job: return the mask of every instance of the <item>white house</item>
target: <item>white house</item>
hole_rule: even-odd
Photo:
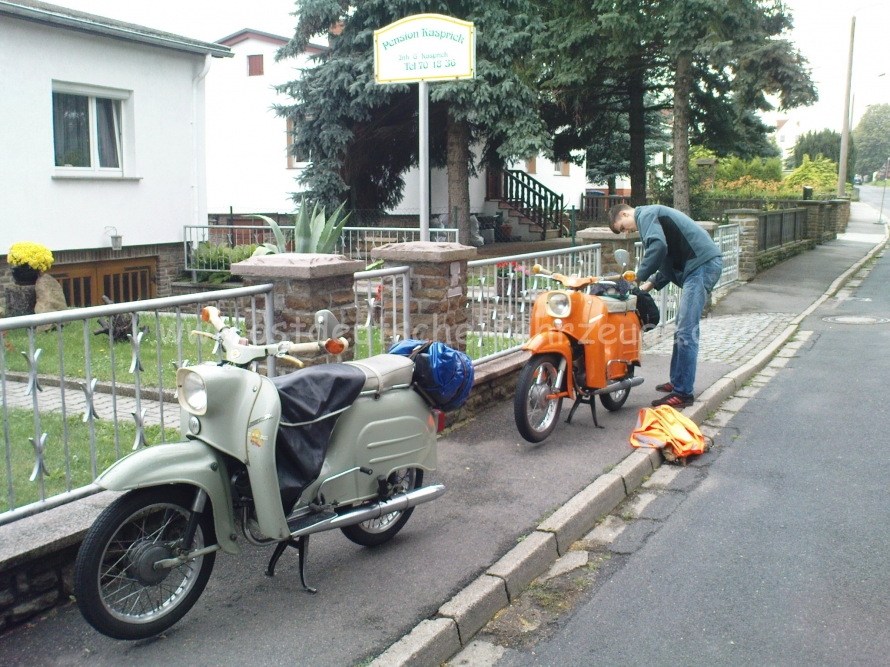
[[[0,119],[0,142],[5,152],[0,164],[0,212],[0,253],[16,241],[36,241],[49,247],[57,258],[52,273],[61,279],[71,306],[100,303],[103,292],[119,302],[168,292],[170,279],[182,269],[183,224],[206,223],[204,81],[213,58],[232,56],[228,48],[31,0],[0,0]],[[0,259],[0,281],[9,283],[3,255]],[[123,240],[121,250],[111,249],[113,235]]]
[[[299,77],[299,69],[309,66],[311,57],[325,47],[312,44],[300,58],[276,62],[275,55],[279,48],[288,42],[289,38],[249,29],[244,29],[217,41],[232,50],[233,59],[215,64],[206,80],[207,100],[207,143],[208,211],[211,215],[234,213],[291,213],[295,207],[289,193],[302,189],[295,180],[306,162],[287,154],[290,141],[288,134],[289,121],[276,115],[272,105],[290,103],[287,96],[276,92],[275,87]]]

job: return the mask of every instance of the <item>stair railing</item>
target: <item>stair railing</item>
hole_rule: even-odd
[[[506,204],[542,228],[541,237],[545,240],[547,231],[553,229],[558,230],[563,223],[564,197],[548,188],[528,174],[519,170],[504,170],[502,172],[500,199]]]

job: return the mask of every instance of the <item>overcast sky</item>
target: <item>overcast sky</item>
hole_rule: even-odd
[[[868,105],[890,102],[890,1],[858,0],[785,0],[793,16],[795,25],[791,38],[809,61],[821,100],[814,107],[790,112],[807,129],[841,129],[852,15],[857,14],[852,81],[854,126]],[[64,0],[56,3],[72,8],[207,41],[215,41],[244,28],[251,28],[290,37],[297,20],[288,14],[295,9],[291,0]],[[767,116],[771,122],[773,116],[788,117],[788,112]]]

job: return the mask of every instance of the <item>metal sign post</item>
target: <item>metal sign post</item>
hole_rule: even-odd
[[[418,111],[419,131],[420,239],[429,241],[429,212],[430,206],[429,171],[429,81],[473,78],[475,74],[475,33],[473,23],[438,14],[419,14],[399,20],[374,32],[374,55],[375,81],[379,84],[419,83],[419,107]]]

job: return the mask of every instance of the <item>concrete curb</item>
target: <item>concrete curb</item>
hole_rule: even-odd
[[[613,470],[600,476],[539,525],[537,529],[495,563],[481,576],[440,608],[435,621],[425,620],[371,663],[370,667],[436,667],[469,644],[474,634],[512,601],[559,557],[566,553],[574,542],[592,529],[599,519],[610,512],[660,466],[663,460],[660,450],[633,450]],[[739,389],[752,377],[764,369],[779,350],[793,338],[801,322],[841,288],[858,270],[884,247],[890,238],[890,227],[885,227],[885,238],[860,260],[835,280],[824,293],[751,360],[719,379],[700,395],[694,405],[683,410],[684,414],[697,423],[705,421],[708,415]],[[426,625],[438,621],[452,623],[459,641],[452,653],[443,657],[445,628],[433,634]],[[493,583],[489,579],[501,579],[504,583],[503,588]],[[418,661],[420,656],[430,656],[427,662]]]

